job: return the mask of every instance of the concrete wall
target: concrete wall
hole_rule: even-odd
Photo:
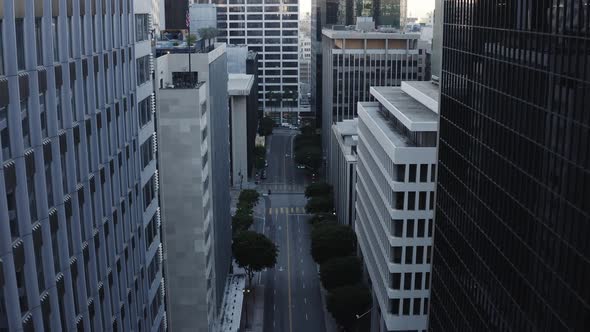
[[[230,100],[231,106],[231,116],[232,142],[231,146],[232,152],[232,185],[237,187],[244,181],[248,181],[248,171],[247,130],[247,96],[232,96]]]
[[[208,331],[208,314],[206,277],[205,218],[203,203],[203,170],[201,144],[201,102],[206,102],[206,86],[197,89],[163,89],[158,92],[158,104],[159,120],[158,127],[161,192],[163,227],[165,235],[167,288],[168,294],[168,311],[170,328],[175,331]]]

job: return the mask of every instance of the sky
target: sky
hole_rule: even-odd
[[[427,13],[434,10],[434,0],[408,0],[408,16],[417,17],[419,18],[423,16]],[[300,6],[300,12],[303,13],[310,12],[311,4],[311,0],[299,0]]]

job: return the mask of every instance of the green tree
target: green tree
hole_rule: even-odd
[[[248,287],[251,287],[253,277],[255,272],[259,272],[265,268],[271,268],[275,266],[277,260],[278,250],[277,246],[269,239],[265,235],[250,231],[242,231],[233,239],[232,248],[233,255],[238,265],[245,270],[248,278]]]
[[[189,34],[187,37],[187,46],[190,48],[191,45],[195,44],[197,40],[197,36],[194,34]]]
[[[308,198],[319,196],[324,196],[333,194],[332,193],[332,186],[324,182],[319,182],[308,185],[305,190],[305,197]]]
[[[315,133],[315,128],[311,127],[313,126],[305,125],[307,126],[302,126],[300,129],[301,135],[306,136],[314,135]]]
[[[360,286],[343,286],[330,291],[327,297],[326,305],[328,310],[339,325],[343,327],[347,331],[351,331],[357,321],[357,315],[360,315],[366,312],[370,307],[372,300],[370,292],[366,287]]]
[[[353,285],[359,283],[362,275],[361,262],[356,256],[348,256],[346,257],[335,257],[328,260],[321,264],[320,269],[320,279],[324,287],[328,290],[348,285]]]
[[[296,149],[295,148],[294,154],[295,154],[294,158],[296,163],[302,165],[311,170],[315,172],[320,168],[323,160],[322,155],[322,151],[320,145],[310,145]]]
[[[334,207],[333,204],[333,195],[327,195],[325,196],[313,197],[308,200],[305,206],[306,211],[309,213],[328,213],[332,212]]]
[[[348,256],[354,254],[356,246],[356,238],[354,233],[350,227],[342,225],[327,223],[314,226],[311,233],[311,253],[314,260],[320,264],[331,258],[337,257]]]
[[[331,213],[318,213],[309,219],[309,222],[312,226],[319,225],[326,223],[336,223],[337,221],[337,216]]]
[[[241,190],[238,200],[241,203],[247,204],[248,206],[253,207],[259,202],[259,199],[260,195],[256,190],[250,189]]]
[[[241,232],[246,231],[250,228],[253,223],[253,217],[252,215],[248,213],[237,211],[235,215],[232,218],[232,229],[234,236]]]
[[[261,119],[259,128],[259,132],[260,136],[268,136],[272,134],[274,126],[274,120],[271,118],[266,116]]]
[[[212,47],[211,46],[211,39],[212,39],[218,36],[218,30],[214,27],[204,27],[197,30],[202,39],[206,39],[208,44],[208,48]]]

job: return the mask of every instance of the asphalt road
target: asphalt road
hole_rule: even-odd
[[[264,190],[271,189],[271,195],[266,197],[266,217],[263,225],[264,233],[278,245],[280,251],[276,267],[260,273],[259,280],[265,287],[264,332],[325,332],[324,312],[320,296],[319,279],[316,266],[310,254],[309,225],[307,221],[310,216],[305,214],[304,207],[306,202],[303,192],[306,181],[303,170],[297,169],[293,161],[292,152],[293,139],[297,132],[279,129],[271,136],[267,146],[267,156],[268,164],[266,180],[262,180],[259,186]]]

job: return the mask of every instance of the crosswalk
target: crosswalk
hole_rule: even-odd
[[[284,192],[287,193],[303,193],[305,190],[305,186],[300,184],[295,184],[275,183],[260,183],[258,186],[259,190],[265,191],[270,190],[273,192],[280,193]]]
[[[267,211],[269,215],[288,214],[306,214],[305,208],[303,207],[275,207],[271,208],[267,208]]]

